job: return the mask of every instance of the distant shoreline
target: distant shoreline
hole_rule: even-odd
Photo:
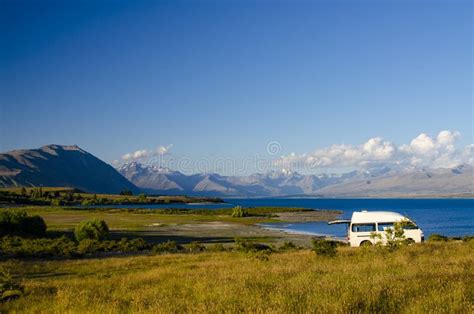
[[[420,195],[411,195],[395,194],[393,195],[367,195],[363,196],[359,195],[346,195],[336,196],[302,195],[263,196],[261,197],[240,197],[235,196],[233,197],[229,197],[223,196],[224,199],[474,199],[474,194],[448,194],[444,195],[442,194],[430,195],[426,194]]]

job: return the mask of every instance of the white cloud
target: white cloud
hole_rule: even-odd
[[[410,143],[398,146],[389,141],[386,141],[379,137],[375,137],[360,145],[350,145],[342,144],[316,150],[312,153],[298,154],[293,153],[287,156],[284,156],[274,161],[275,164],[286,169],[307,168],[314,170],[320,168],[347,168],[362,169],[379,166],[428,167],[438,168],[441,167],[452,167],[464,163],[474,164],[474,144],[469,145],[463,149],[456,149],[455,144],[456,140],[460,138],[460,133],[455,131],[443,130],[435,137],[430,137],[428,134],[422,133],[410,141]]]
[[[158,146],[157,150],[156,148],[156,153],[159,155],[163,155],[168,154],[170,149],[175,145],[171,144],[167,146]]]
[[[408,148],[406,149],[411,150],[415,153],[420,154],[422,154],[431,153],[435,148],[435,143],[433,139],[426,134],[424,133],[423,133],[418,136],[412,140]]]
[[[385,141],[381,138],[377,137],[376,138],[372,138],[367,141],[363,146],[363,150],[367,153],[367,155],[374,159],[384,160],[392,157],[396,150],[396,148],[391,142]]]
[[[149,152],[145,149],[141,150],[138,150],[134,152],[123,155],[122,158],[124,161],[128,161],[140,159],[145,158],[149,156]]]
[[[441,145],[446,145],[446,146],[454,144],[455,141],[460,137],[460,133],[456,131],[453,132],[448,130],[444,130],[440,132],[437,137],[437,142]]]
[[[139,160],[155,156],[160,156],[164,155],[169,154],[170,150],[173,146],[173,144],[171,144],[167,146],[158,146],[156,150],[150,150],[144,149],[129,153],[123,155],[122,158],[123,161],[127,162]]]

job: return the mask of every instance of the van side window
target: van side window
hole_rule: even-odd
[[[352,232],[372,232],[376,230],[375,225],[375,223],[370,223],[366,224],[353,224],[352,227]]]
[[[393,228],[394,224],[392,223],[378,223],[378,231],[384,231],[389,228]]]

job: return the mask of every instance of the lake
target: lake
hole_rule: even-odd
[[[281,207],[300,207],[312,209],[331,209],[343,211],[341,218],[350,218],[353,211],[359,211],[364,209],[371,210],[395,211],[410,217],[423,229],[426,238],[433,233],[437,233],[448,236],[457,236],[474,235],[474,199],[327,199],[305,198],[270,198],[258,199],[237,198],[233,199],[225,199],[226,203],[220,204],[170,204],[148,205],[124,205],[111,207],[132,208],[190,208],[197,209],[208,208],[212,209],[233,207],[238,205],[244,207],[272,206]],[[328,225],[324,222],[306,222],[302,223],[279,223],[267,224],[263,226],[290,232],[330,235],[336,237],[345,237],[346,230],[344,225]]]
[[[371,211],[377,210],[398,212],[411,218],[423,229],[426,238],[432,233],[437,233],[449,236],[457,236],[474,235],[474,199],[313,199],[305,198],[301,199],[281,198],[274,199],[236,199],[227,201],[246,207],[261,206],[273,206],[300,207],[316,209],[333,209],[343,211],[341,218],[345,218],[350,219],[353,211],[359,211],[365,209]],[[303,222],[301,223],[283,223],[265,224],[264,226],[289,232],[303,233],[321,235],[328,235],[341,238],[346,236],[346,225],[329,225],[325,222]]]

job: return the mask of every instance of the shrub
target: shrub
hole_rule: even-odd
[[[253,252],[251,256],[256,259],[260,260],[261,261],[269,261],[269,258],[272,252],[273,251],[267,250],[263,250],[261,251]]]
[[[321,256],[325,256],[332,257],[336,255],[337,251],[337,243],[338,242],[324,239],[313,239],[313,249],[317,255]]]
[[[244,217],[248,217],[249,215],[247,211],[240,206],[237,206],[233,208],[231,216],[237,218]]]
[[[140,193],[138,198],[140,202],[146,202],[147,198],[147,197],[144,193]]]
[[[0,256],[9,257],[72,257],[77,255],[77,247],[75,243],[69,239],[63,236],[63,237],[52,239],[29,239],[16,236],[7,236],[0,239]]]
[[[21,230],[23,233],[32,235],[38,237],[42,237],[46,235],[46,232],[47,226],[43,219],[39,216],[32,216],[30,217],[25,217],[21,223]]]
[[[120,241],[116,242],[116,247],[113,248],[114,251],[127,252],[137,252],[145,250],[150,249],[150,245],[142,238],[138,238],[132,239],[130,240],[126,238],[122,238]]]
[[[176,253],[183,250],[183,248],[180,244],[179,246],[175,241],[168,241],[163,243],[157,244],[155,244],[152,249],[153,253]]]
[[[120,195],[124,195],[131,196],[133,195],[133,192],[129,189],[125,189],[121,191],[120,194]]]
[[[465,242],[469,242],[474,240],[474,236],[466,236],[461,239]]]
[[[83,201],[82,199],[81,205],[84,206],[88,206],[95,205],[95,201],[92,199],[84,199]]]
[[[221,252],[226,251],[226,249],[223,244],[219,243],[217,243],[213,245],[208,248],[209,251],[216,252]]]
[[[205,246],[200,243],[196,241],[194,241],[187,245],[187,249],[191,252],[193,253],[202,252],[206,250]]]
[[[131,240],[124,238],[119,241],[101,241],[94,239],[84,239],[77,244],[65,236],[59,238],[49,239],[29,239],[16,236],[7,236],[0,239],[0,257],[38,257],[42,258],[49,257],[78,257],[85,254],[92,254],[102,252],[137,252],[150,249],[150,245],[142,238],[137,238]]]
[[[104,220],[92,219],[94,220],[80,222],[75,231],[75,236],[77,241],[79,242],[85,239],[98,240],[103,240],[107,239],[109,232],[108,227]]]
[[[402,220],[393,224],[394,227],[386,228],[384,232],[384,236],[386,241],[385,246],[388,250],[392,252],[396,250],[400,247],[404,245],[410,245],[414,240],[406,239],[404,230],[409,229],[415,225],[409,220]],[[381,234],[374,232],[372,232],[370,236],[371,239],[375,240],[376,247],[381,247],[383,243],[382,240],[383,238]],[[371,243],[370,241],[366,243]]]
[[[51,206],[57,206],[55,207],[60,206],[62,205],[62,204],[61,200],[57,199],[52,199],[50,202]]]
[[[143,238],[138,238],[130,240],[126,238],[123,238],[119,241],[101,241],[89,239],[85,239],[80,242],[78,246],[78,252],[81,254],[92,254],[100,252],[123,252],[121,253],[130,252],[138,252],[146,250],[150,248],[150,247]]]
[[[5,269],[0,269],[0,299],[1,301],[5,301],[18,298],[19,297],[23,295],[24,291],[24,287],[15,281],[11,275],[10,272]]]
[[[44,236],[46,233],[46,225],[43,219],[39,216],[28,216],[24,210],[5,210],[0,212],[0,236],[11,235],[21,235]]]
[[[438,234],[431,234],[428,239],[429,242],[444,242],[448,241],[448,238],[445,236]]]
[[[245,252],[255,252],[260,251],[267,250],[271,252],[272,248],[264,244],[256,243],[252,241],[246,240],[239,238],[235,238],[235,244],[234,248],[238,251]]]
[[[284,244],[278,249],[281,251],[294,250],[299,248],[293,243],[294,242],[289,241],[285,241]]]
[[[83,254],[92,254],[99,251],[103,251],[104,247],[102,246],[100,241],[93,239],[84,239],[79,242],[79,243],[77,247],[77,252],[82,255]]]

